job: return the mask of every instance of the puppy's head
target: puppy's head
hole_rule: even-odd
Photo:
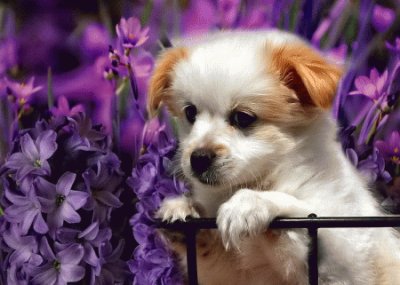
[[[149,111],[153,114],[162,102],[173,115],[177,117],[180,143],[180,162],[184,175],[194,182],[215,187],[224,186],[231,187],[257,184],[283,160],[288,154],[296,149],[302,140],[302,133],[326,110],[330,108],[341,72],[337,67],[327,62],[320,55],[294,36],[289,34],[273,32],[269,33],[226,33],[190,47],[179,47],[168,50],[161,55],[150,84],[149,99]]]

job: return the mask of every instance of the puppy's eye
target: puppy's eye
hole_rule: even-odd
[[[231,114],[230,119],[231,126],[232,125],[242,129],[249,127],[251,124],[255,122],[257,118],[255,115],[240,111],[235,111]]]
[[[197,113],[197,108],[193,105],[189,104],[191,105],[187,105],[184,109],[185,114],[186,118],[187,119],[189,123],[193,124],[195,121]]]

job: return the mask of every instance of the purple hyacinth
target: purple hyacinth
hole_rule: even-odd
[[[41,240],[40,251],[43,257],[47,261],[39,267],[35,268],[32,283],[37,285],[46,284],[54,284],[61,285],[66,284],[69,282],[75,282],[81,280],[84,276],[85,272],[85,268],[80,265],[79,264],[84,254],[84,250],[82,246],[77,244],[73,244],[61,250],[57,250],[55,254],[49,244],[47,239],[44,236]]]
[[[7,271],[7,284],[28,284],[27,282],[28,278],[32,275],[32,269],[40,265],[44,261],[39,253],[39,249],[36,237],[34,236],[25,236],[21,231],[19,227],[12,225],[6,230],[2,231],[2,236],[4,244],[8,246],[9,249],[11,249],[9,256],[7,258],[10,265]]]
[[[92,270],[92,276],[91,280],[90,285],[95,285],[122,284],[126,278],[129,274],[128,268],[126,262],[120,259],[122,253],[124,248],[124,240],[120,240],[116,247],[114,249],[110,242],[105,242],[100,245],[99,248],[100,271],[96,271]]]
[[[137,206],[137,212],[130,220],[135,238],[139,244],[134,253],[133,260],[129,261],[129,266],[132,273],[135,274],[134,284],[146,285],[155,284],[178,284],[182,283],[182,278],[172,254],[156,232],[154,226],[154,214],[163,199],[168,196],[177,195],[182,194],[186,190],[183,183],[176,180],[171,174],[171,158],[176,147],[176,142],[166,130],[166,126],[157,121],[149,122],[144,135],[146,143],[145,148],[145,153],[141,156],[132,172],[132,176],[127,181],[139,199]]]
[[[56,137],[56,133],[50,129],[39,134],[39,135],[34,141],[29,133],[25,134],[20,138],[20,147],[21,151],[12,154],[5,163],[4,167],[16,171],[16,177],[17,181],[20,181],[30,174],[43,175],[50,175],[51,171],[50,166],[47,160],[53,155],[57,148]]]
[[[356,88],[356,90],[349,93],[351,95],[363,95],[375,101],[379,100],[385,94],[384,89],[387,85],[388,73],[386,69],[381,76],[376,68],[371,69],[369,77],[363,76],[363,75],[356,78],[354,83]]]
[[[396,15],[395,11],[391,9],[377,4],[378,5],[375,5],[373,9],[372,20],[372,24],[377,31],[383,33],[381,32],[386,32],[391,26],[393,23],[395,19]]]
[[[387,183],[393,179],[390,174],[385,168],[385,162],[383,157],[377,148],[374,148],[372,154],[367,157],[367,158],[363,160],[359,160],[359,157],[354,149],[347,149],[346,152],[347,156],[353,164],[364,176],[366,178],[372,183],[380,179]]]
[[[145,43],[148,38],[149,27],[142,29],[139,21],[136,17],[131,17],[126,20],[125,18],[121,18],[120,22],[116,27],[116,32],[121,43],[123,47],[127,49],[131,49],[135,47],[138,47]]]
[[[78,241],[83,246],[84,250],[83,261],[92,266],[98,277],[101,269],[100,262],[96,249],[100,247],[103,243],[111,239],[112,233],[110,228],[104,228],[100,229],[98,222],[94,222],[85,229],[81,231],[77,229],[67,228],[60,228],[57,232],[57,238],[63,245],[67,246],[75,243]]]
[[[85,171],[82,176],[84,180],[87,192],[90,193],[87,205],[84,207],[87,209],[93,210],[93,220],[97,221],[101,223],[110,219],[112,209],[121,207],[122,203],[119,198],[120,192],[120,187],[122,179],[122,174],[119,170],[120,162],[116,155],[110,153],[96,158],[96,163],[90,168]]]
[[[26,236],[24,232],[22,232],[20,228],[16,226],[11,226],[8,230],[4,231],[3,236],[4,241],[8,246],[14,250],[9,257],[9,262],[15,265],[20,265],[24,263],[29,263],[29,264],[38,266],[42,263],[42,259],[38,252],[38,246],[36,238],[33,236]]]
[[[386,141],[379,140],[375,142],[375,145],[386,160],[391,162],[397,165],[400,165],[400,132],[398,131],[393,131],[390,135]]]
[[[85,111],[83,105],[79,104],[75,105],[71,109],[68,101],[64,96],[60,96],[57,101],[57,107],[52,107],[50,111],[53,115],[57,117],[62,116],[68,116],[70,117],[78,114]]]
[[[5,198],[12,204],[5,209],[5,217],[7,221],[16,225],[20,225],[21,233],[26,235],[30,229],[32,225],[35,232],[42,234],[47,233],[49,229],[42,215],[42,208],[37,196],[33,188],[29,192],[24,195],[18,195],[14,193],[7,187],[4,191],[5,193]]]
[[[34,86],[34,77],[31,77],[27,82],[23,83],[11,81],[6,79],[7,87],[9,92],[11,96],[15,97],[18,104],[18,105],[22,106],[30,100],[31,95],[37,92],[43,88],[40,86]]]
[[[70,190],[76,178],[76,174],[68,172],[65,172],[59,179],[56,185],[55,185],[40,177],[37,180],[36,186],[38,193],[38,198],[43,208],[43,212],[47,213],[47,220],[49,227],[53,229],[61,227],[64,221],[71,223],[78,223],[81,221],[81,217],[76,211],[85,205],[89,195],[83,191]]]

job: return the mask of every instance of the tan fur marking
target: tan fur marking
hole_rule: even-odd
[[[269,49],[271,62],[270,70],[278,75],[281,81],[289,88],[295,91],[301,103],[305,105],[313,105],[325,109],[329,108],[332,104],[336,90],[342,71],[339,67],[329,63],[313,49],[303,44],[295,44],[291,45],[286,45],[279,47],[272,47],[272,51]]]
[[[253,96],[245,97],[242,101],[238,103],[238,107],[235,109],[242,110],[246,110],[257,115],[258,118],[264,121],[269,122],[281,123],[287,126],[291,126],[306,125],[320,113],[320,110],[309,105],[302,105],[292,90],[283,85],[276,84],[275,88],[270,88],[269,93],[262,96]]]
[[[187,49],[181,47],[167,50],[161,56],[157,64],[149,85],[148,100],[148,108],[149,114],[154,115],[159,106],[161,102],[167,100],[167,91],[171,84],[171,74],[176,64],[181,60],[187,58],[188,54]]]

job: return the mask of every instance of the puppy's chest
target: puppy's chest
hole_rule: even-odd
[[[200,285],[222,285],[226,284],[239,285],[303,285],[307,284],[306,269],[300,265],[299,268],[291,268],[295,273],[287,275],[286,265],[283,265],[283,260],[292,266],[296,263],[288,256],[282,256],[282,240],[279,232],[271,231],[267,231],[262,236],[244,241],[240,252],[232,249],[227,250],[223,247],[220,235],[217,230],[203,230],[198,233],[197,240],[197,259],[198,279]],[[175,248],[179,255],[183,268],[186,268],[186,251],[183,247]]]

